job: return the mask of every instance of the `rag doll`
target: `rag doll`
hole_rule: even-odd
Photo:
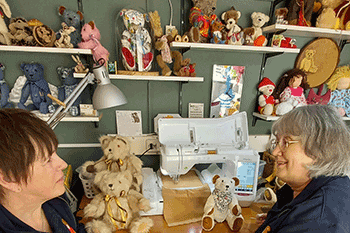
[[[294,68],[294,69],[287,71],[280,79],[275,90],[274,95],[273,93],[274,98],[278,99],[280,103],[276,107],[276,115],[283,115],[288,112],[295,108],[300,106],[307,105],[306,99],[304,94],[304,90],[309,88],[309,85],[307,83],[307,76],[301,69]]]
[[[339,66],[341,67],[337,67],[335,71],[327,83],[329,89],[332,91],[330,100],[328,104],[336,107],[341,115],[342,116],[350,116],[350,70],[349,66]]]
[[[259,105],[258,108],[259,113],[266,115],[272,115],[274,111],[274,107],[277,102],[275,99],[272,94],[275,88],[275,84],[269,79],[270,78],[264,77],[258,86],[258,90],[262,93],[259,97],[258,100]]]

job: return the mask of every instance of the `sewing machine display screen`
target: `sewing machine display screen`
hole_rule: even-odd
[[[254,162],[238,162],[238,164],[237,175],[240,181],[239,185],[235,188],[236,193],[253,193],[254,182],[255,176],[256,163]]]

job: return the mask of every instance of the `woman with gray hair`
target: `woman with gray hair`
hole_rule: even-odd
[[[256,232],[309,232],[346,233],[350,232],[350,180],[348,176],[350,168],[350,132],[346,125],[335,108],[327,105],[308,105],[299,107],[284,115],[272,125],[272,133],[275,138],[271,140],[272,153],[276,158],[276,176],[286,183],[277,193],[277,201],[268,214],[258,219],[261,225]]]

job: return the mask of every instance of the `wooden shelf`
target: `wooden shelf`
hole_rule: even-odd
[[[0,45],[0,51],[7,51],[16,52],[14,51],[21,52],[30,52],[49,53],[55,53],[74,54],[87,54],[91,55],[92,53],[90,49],[84,49],[70,48],[66,48],[46,47],[26,46],[14,46]]]
[[[259,46],[237,45],[216,44],[210,43],[198,43],[188,42],[190,43],[182,42],[172,42],[171,45],[172,48],[194,49],[208,49],[223,50],[240,51],[258,53],[299,53],[301,49],[295,48],[280,48],[265,46]]]
[[[278,120],[280,116],[269,116],[265,115],[255,112],[253,112],[253,116],[258,117],[256,118],[262,119],[266,121],[274,121]],[[350,117],[343,117],[341,118],[345,121],[349,121],[350,119]]]
[[[293,36],[308,37],[323,37],[332,38],[336,40],[340,39],[345,40],[350,39],[350,31],[342,30],[337,30],[324,28],[314,27],[310,27],[291,25],[279,24],[276,24],[264,27],[263,28],[263,33],[277,33],[281,31],[286,31],[282,33],[285,35]]]
[[[127,75],[121,75],[109,74],[110,79],[129,80],[156,81],[171,81],[190,82],[203,82],[205,78],[201,77],[190,77],[170,76],[149,76],[143,75],[145,76]],[[74,77],[77,78],[82,78],[87,74],[83,73],[74,73]]]

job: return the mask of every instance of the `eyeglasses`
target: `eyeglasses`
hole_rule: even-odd
[[[294,144],[300,142],[296,140],[289,140],[283,137],[279,140],[275,139],[275,138],[270,140],[270,150],[271,154],[272,152],[277,146],[278,145],[282,151],[284,151],[288,148],[290,144]]]

